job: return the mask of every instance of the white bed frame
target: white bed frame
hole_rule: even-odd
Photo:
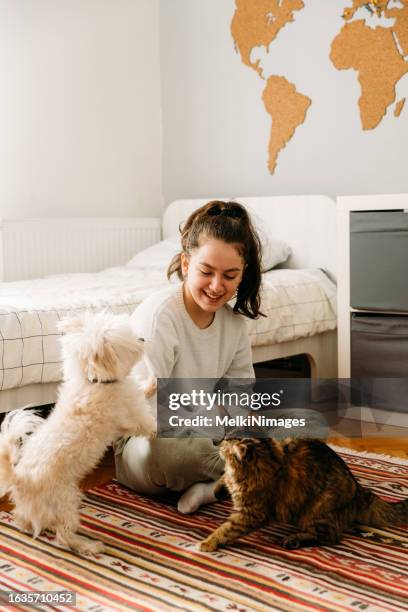
[[[92,261],[92,251],[101,257],[100,249],[92,249],[92,243],[99,246],[102,232],[105,243],[109,241],[111,258],[105,266],[120,265],[138,251],[158,241],[160,219],[98,219],[40,220],[14,221],[0,224],[0,279],[33,278],[33,269],[38,277],[50,273],[44,262],[55,260],[55,256],[44,258],[44,235],[49,237],[48,248],[60,252],[61,258],[66,252],[66,259],[61,261],[62,268],[51,272],[93,271],[101,268],[100,262]],[[333,200],[324,195],[247,198],[233,198],[242,202],[262,220],[266,231],[275,237],[287,242],[292,247],[292,254],[284,268],[321,268],[335,281],[336,275],[335,246],[336,242],[336,206]],[[301,354],[305,354],[310,362],[312,378],[337,378],[337,331],[329,331],[310,337],[278,344],[253,347],[253,362],[257,363]],[[28,404],[39,405],[56,401],[57,383],[30,385],[0,392],[0,413]],[[162,224],[162,237],[166,238],[177,232],[179,226],[194,209],[213,198],[189,200],[178,200],[170,204],[164,214]],[[77,228],[74,237],[75,247],[61,250],[59,243],[53,236],[56,226],[62,232],[64,222],[70,228]],[[11,240],[10,235],[6,240],[6,231],[18,231],[22,236],[30,234],[30,253],[24,260],[21,253],[25,241]],[[13,252],[18,246],[19,252],[19,263],[12,277],[11,264]],[[126,239],[130,253],[123,254],[123,239],[126,226],[133,237]],[[70,253],[75,253],[75,270],[68,269]],[[42,245],[40,250],[32,246],[38,239]],[[120,262],[114,250],[120,248],[122,253]],[[87,242],[87,247],[81,244],[81,235]]]

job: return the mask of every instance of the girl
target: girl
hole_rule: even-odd
[[[254,378],[250,343],[245,321],[241,315],[251,318],[260,316],[261,245],[246,210],[242,205],[232,202],[211,201],[191,214],[181,231],[182,252],[174,257],[168,269],[168,278],[175,272],[182,281],[150,296],[134,311],[133,318],[137,333],[145,339],[146,361],[154,376],[164,378]],[[124,485],[145,494],[163,493],[167,490],[185,491],[178,503],[179,511],[185,513],[193,512],[202,504],[214,501],[214,486],[224,468],[213,440],[196,438],[159,438],[152,440],[132,437],[118,446],[115,454],[117,479]],[[235,296],[237,300],[233,308],[227,304]]]

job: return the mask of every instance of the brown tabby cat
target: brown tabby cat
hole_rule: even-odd
[[[260,527],[264,526],[273,521],[292,524],[298,528],[296,532],[285,537],[282,543],[285,548],[292,549],[314,545],[331,545],[339,542],[344,531],[356,523],[380,527],[389,524],[406,524],[408,516],[408,499],[394,504],[386,502],[359,484],[342,459],[320,439],[297,439],[278,442],[272,439],[259,439],[245,438],[224,440],[220,446],[220,454],[226,463],[224,475],[217,484],[216,496],[220,498],[223,487],[227,489],[233,501],[234,513],[199,546],[202,551],[213,551]]]

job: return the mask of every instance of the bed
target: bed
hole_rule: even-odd
[[[179,226],[193,210],[209,199],[174,201],[165,211],[162,222],[162,241],[153,243],[148,249],[144,249],[124,265],[107,268],[100,272],[63,274],[28,280],[1,283],[0,296],[0,413],[26,404],[39,405],[54,402],[61,371],[57,325],[59,320],[68,315],[86,310],[97,311],[105,308],[116,313],[131,313],[146,296],[168,284],[164,270],[171,254],[177,250],[176,234]],[[268,316],[248,323],[248,331],[252,342],[254,363],[306,353],[310,362],[312,377],[328,378],[337,376],[336,343],[335,231],[335,202],[324,196],[281,197],[237,198],[249,208],[263,234],[286,242],[291,248],[291,254],[285,262],[263,274],[261,310]]]

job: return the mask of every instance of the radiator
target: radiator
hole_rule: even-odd
[[[138,252],[160,240],[160,218],[69,218],[65,219],[4,219],[0,221],[0,280],[9,281],[35,278],[50,274],[100,271],[104,268],[123,265]]]

